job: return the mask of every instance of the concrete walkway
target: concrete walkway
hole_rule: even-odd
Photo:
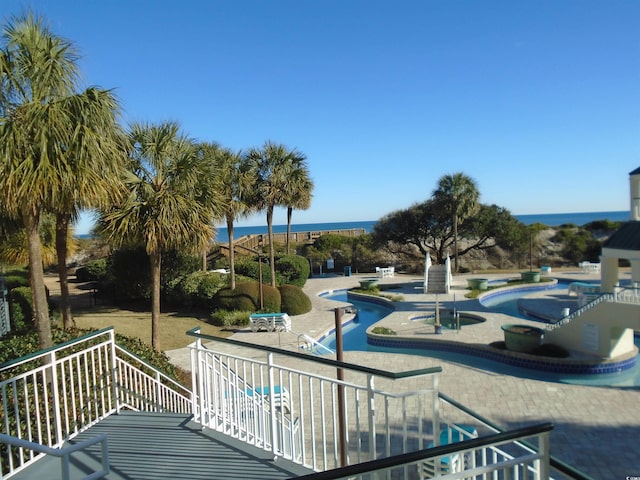
[[[345,352],[345,361],[393,371],[442,366],[443,370],[440,380],[440,390],[485,417],[506,428],[513,428],[550,421],[555,427],[551,435],[551,451],[553,455],[597,479],[623,479],[628,476],[640,475],[640,419],[640,389],[580,386],[521,378],[492,372],[443,360],[414,355],[367,352]],[[251,332],[248,328],[233,335],[232,339],[298,350],[302,333],[317,338],[334,326],[334,309],[342,303],[318,296],[329,291],[357,287],[359,280],[370,275],[332,276],[309,279],[304,289],[313,302],[312,312],[292,318],[292,333]],[[380,322],[400,333],[415,333],[418,328],[425,335],[431,335],[432,327],[413,324],[409,318],[416,315],[433,313],[437,296],[422,293],[422,280],[420,276],[397,275],[393,278],[380,279],[380,285],[399,288],[389,289],[390,294],[401,294],[405,300],[395,304],[396,310]],[[489,312],[476,302],[465,298],[467,276],[456,276],[450,295],[439,295],[438,299],[444,306],[455,299],[457,308],[462,311],[481,311],[488,321],[481,325],[465,328],[458,332],[448,330],[439,338],[483,344],[504,339],[499,325],[512,322],[513,318],[502,314]],[[570,299],[554,290],[552,295],[542,292],[531,296],[548,296],[547,308],[561,310]],[[166,352],[174,363],[189,369],[187,350]],[[566,271],[558,276],[579,280],[597,278],[575,271]],[[508,278],[508,273],[481,277]],[[518,318],[518,323],[527,322]]]

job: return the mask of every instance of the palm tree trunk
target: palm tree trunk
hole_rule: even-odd
[[[273,219],[273,213],[274,207],[270,205],[267,209],[267,217],[268,235],[270,255],[271,286],[275,288],[276,287],[275,274],[275,255],[274,248],[273,227],[272,223]]]
[[[229,252],[230,274],[230,287],[232,290],[235,289],[235,262],[234,239],[234,234],[233,230],[234,226],[232,217],[227,217],[227,228],[229,240]]]
[[[160,351],[159,338],[160,303],[160,284],[161,262],[161,252],[155,252],[150,255],[150,263],[152,283],[152,309],[151,336],[152,346],[158,351]]]
[[[29,276],[32,295],[32,300],[33,314],[39,340],[39,345],[41,349],[47,348],[52,346],[52,337],[44,277],[39,230],[39,222],[40,212],[36,210],[23,212],[23,220],[28,242],[29,258]]]
[[[57,256],[59,281],[61,290],[60,309],[63,322],[63,327],[66,331],[75,325],[71,310],[69,299],[69,293],[68,276],[66,263],[67,251],[67,239],[70,216],[66,214],[58,213],[56,217],[56,250]]]
[[[291,223],[293,207],[287,207],[287,225],[286,246],[286,251],[288,256],[290,253],[290,245],[291,227]]]

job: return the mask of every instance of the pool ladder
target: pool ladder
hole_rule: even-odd
[[[302,333],[297,336],[298,348],[307,351],[316,355],[329,354],[334,354],[335,352],[326,346],[320,343],[306,334]]]

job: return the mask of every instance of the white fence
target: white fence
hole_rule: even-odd
[[[195,420],[207,427],[224,433],[320,472],[404,454],[502,432],[496,427],[438,393],[439,368],[394,374],[308,355],[220,339],[208,348],[202,344],[202,339],[214,339],[195,331],[189,332],[198,339],[192,346],[192,364]],[[477,447],[460,446],[461,451],[434,456],[427,461],[409,462],[388,472],[394,478],[467,478],[477,475],[481,478],[493,478],[497,475],[513,475],[505,478],[549,479],[548,433],[535,433],[538,449],[512,437]],[[252,347],[264,351],[264,355],[248,349]],[[342,369],[343,379],[335,374]]]
[[[433,412],[437,398],[437,373],[440,369],[431,369],[415,373],[411,383],[421,382],[425,388],[401,393],[391,393],[377,389],[374,384],[375,370],[364,373],[352,371],[347,373],[348,380],[339,380],[330,373],[336,374],[336,368],[320,368],[323,359],[313,356],[298,354],[302,358],[309,360],[309,369],[316,369],[319,373],[310,373],[275,362],[273,352],[262,359],[250,358],[206,349],[199,338],[192,347],[192,369],[194,381],[194,402],[195,420],[210,428],[227,434],[316,470],[334,469],[341,464],[341,454],[347,463],[358,463],[376,458],[401,453],[409,447],[413,450],[423,448],[428,431],[433,431],[433,423],[425,427],[425,422],[437,422],[437,418],[425,417],[424,412]],[[344,430],[340,424],[340,405],[344,406]],[[341,431],[346,431],[345,437],[341,439]],[[341,440],[346,446],[345,450],[341,449]],[[402,383],[399,375],[395,383]]]
[[[28,448],[27,443],[52,449],[61,449],[66,441],[109,415],[126,407],[134,410],[188,413],[191,408],[190,392],[173,380],[116,345],[113,329],[105,329],[44,351],[0,366],[0,424],[4,435],[9,436],[0,445],[0,475],[21,470],[49,451],[45,448]]]

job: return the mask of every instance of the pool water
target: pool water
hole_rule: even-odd
[[[457,330],[459,324],[460,327],[474,325],[484,322],[479,316],[471,316],[463,314],[458,315],[458,320],[453,316],[451,312],[449,312],[440,315],[440,323],[443,329],[450,330]],[[424,316],[414,317],[411,321],[420,322],[431,326],[435,325],[435,315]]]
[[[343,349],[346,351],[379,351],[379,348],[367,344],[366,330],[372,325],[376,323],[389,314],[392,310],[380,304],[369,302],[348,299],[346,291],[330,295],[328,298],[352,304],[357,308],[358,312],[356,319],[343,326],[342,330],[343,342]],[[334,351],[336,346],[335,333],[334,333],[320,340],[320,343]]]
[[[615,374],[585,375],[570,375],[516,367],[505,363],[485,359],[477,356],[439,350],[432,350],[427,347],[421,350],[383,347],[368,345],[366,334],[367,328],[376,323],[391,312],[389,308],[376,303],[349,299],[345,290],[331,295],[328,298],[353,304],[358,310],[357,321],[348,324],[343,327],[343,347],[345,351],[368,351],[417,355],[449,361],[501,374],[546,381],[579,385],[619,387],[640,387],[640,359],[633,368]],[[320,340],[320,343],[334,350],[336,345],[334,333]],[[636,345],[640,346],[640,338],[636,336]]]
[[[554,286],[549,286],[546,290],[539,288],[544,286],[544,283],[536,284],[540,286],[529,289],[521,289],[509,291],[502,293],[489,294],[479,299],[480,304],[492,311],[518,318],[534,321],[548,323],[540,318],[520,311],[518,305],[518,300],[533,292],[547,291],[566,290],[572,281],[560,279]],[[503,280],[490,282],[493,285],[507,286],[507,282]]]

